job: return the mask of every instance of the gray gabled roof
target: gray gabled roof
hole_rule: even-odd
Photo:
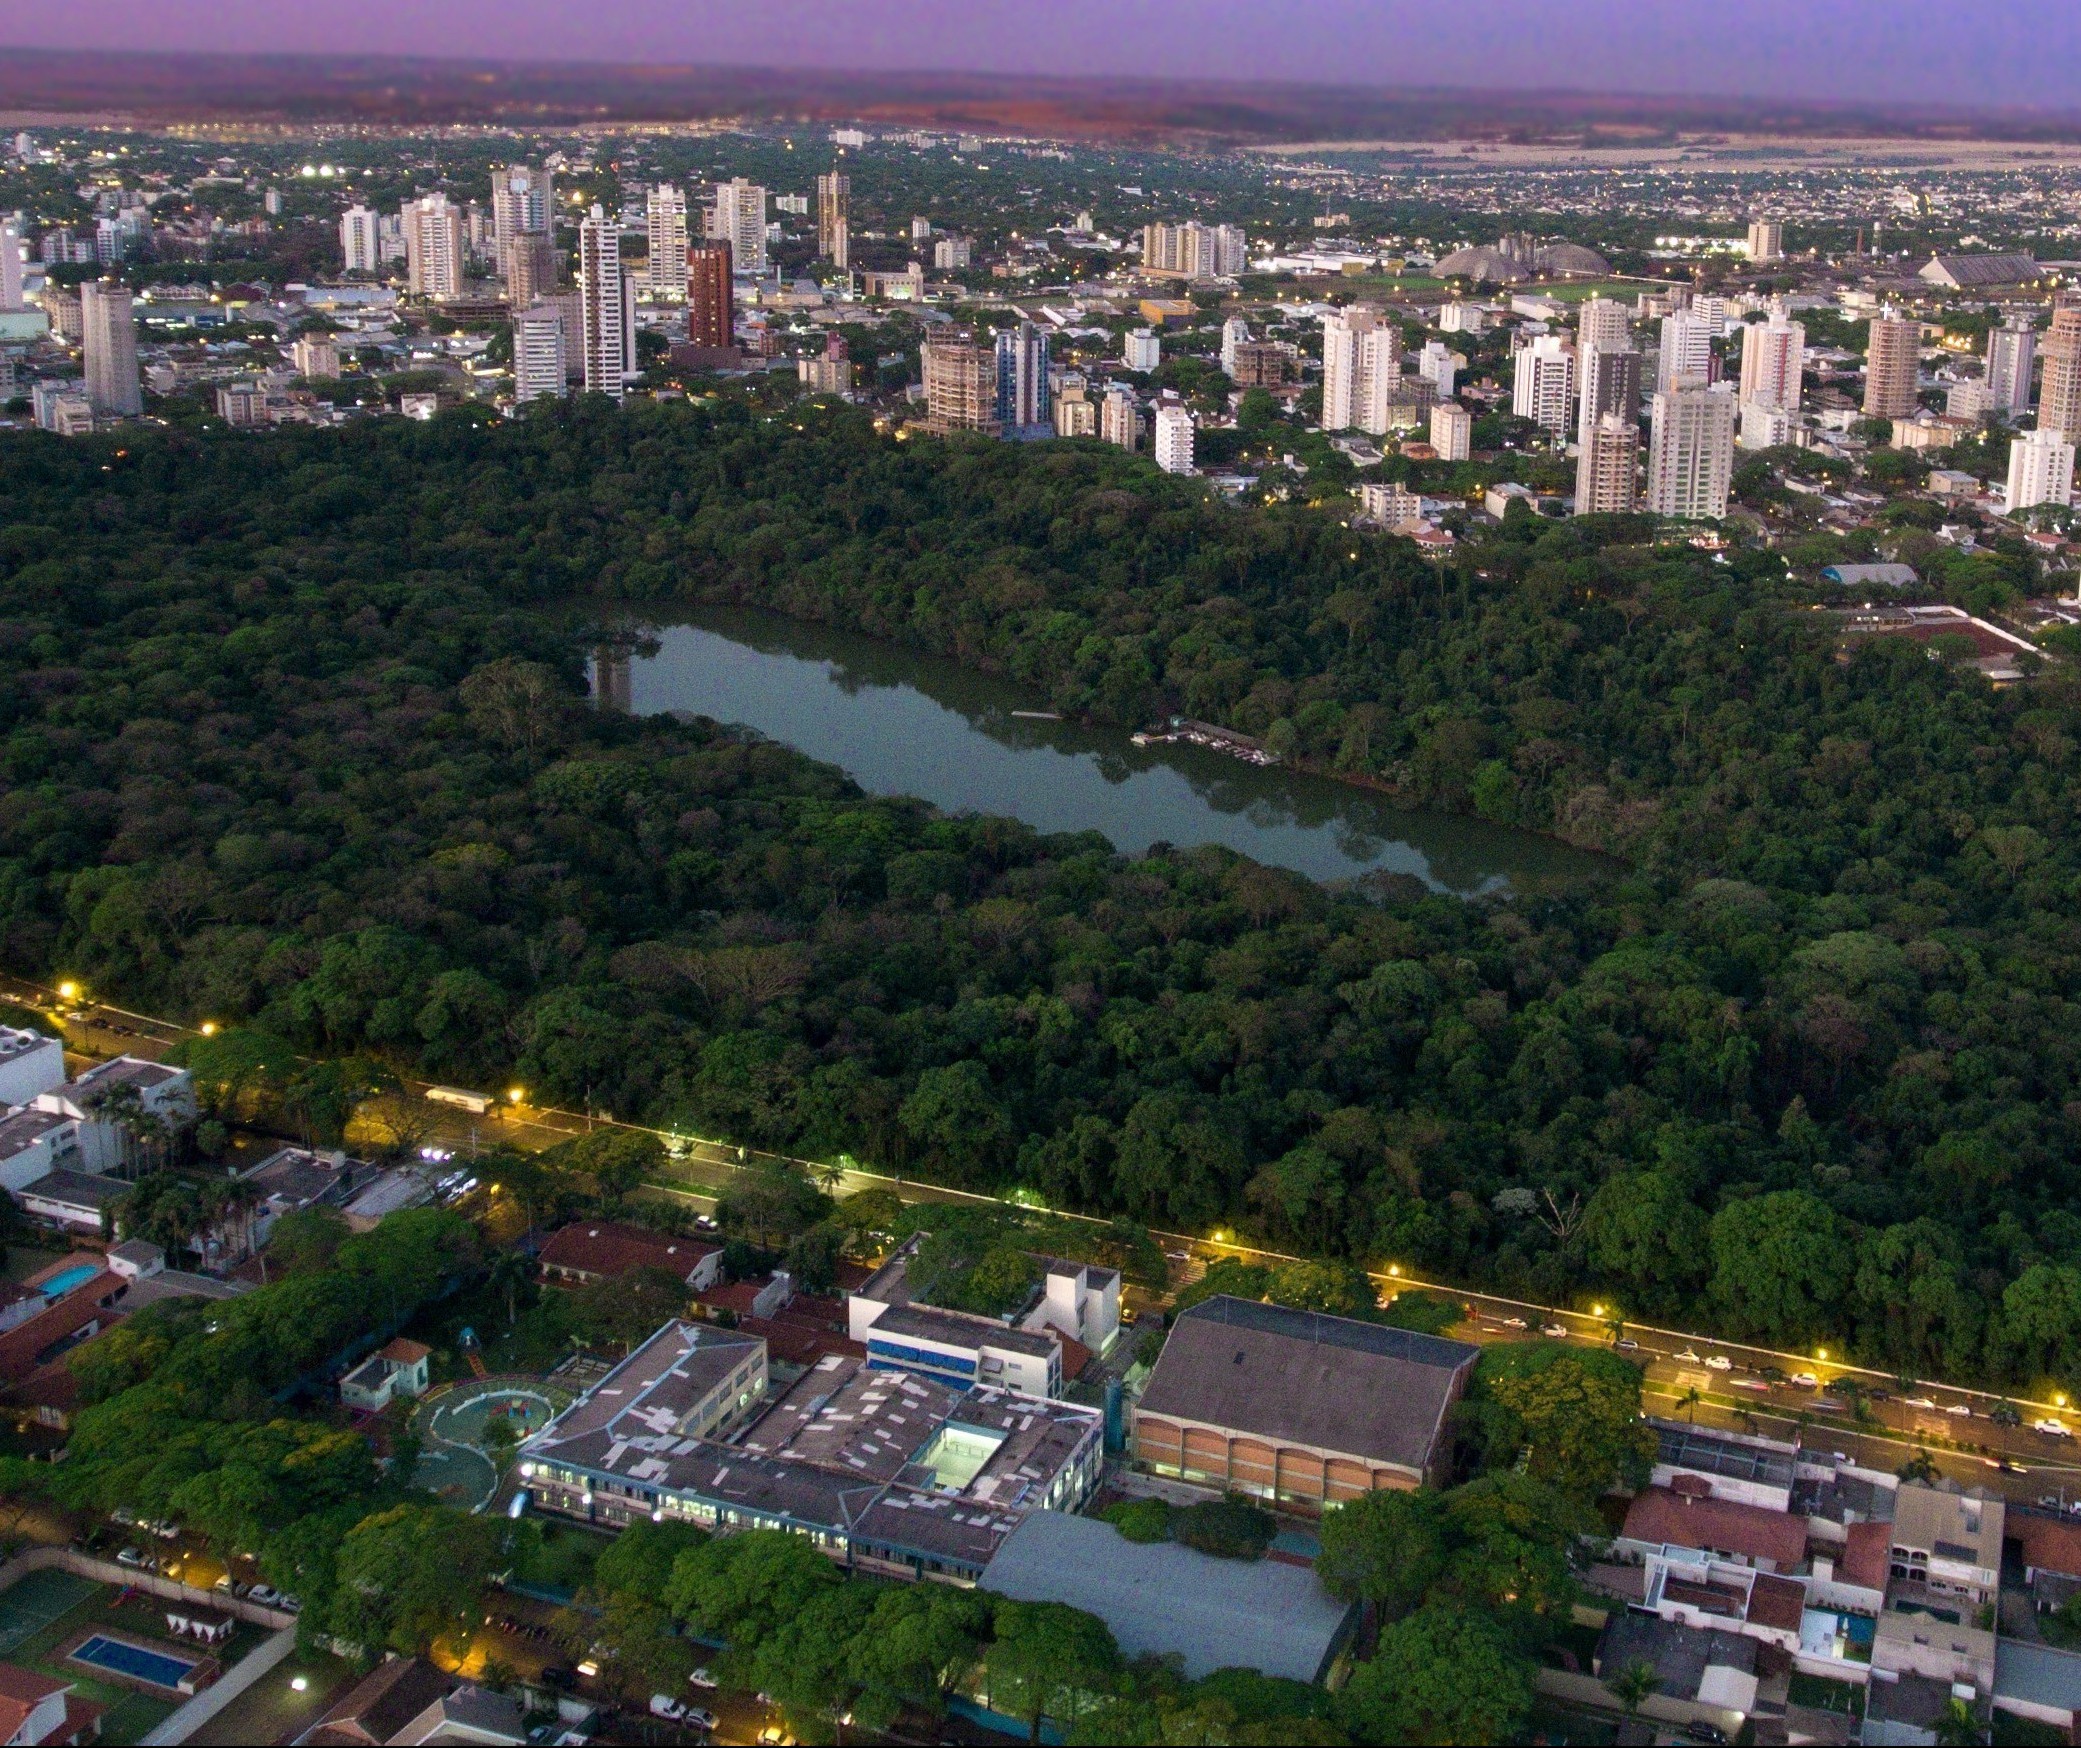
[[[1218,1295],[1180,1314],[1139,1402],[1139,1410],[1420,1472],[1429,1464],[1447,1410],[1479,1351],[1472,1345],[1382,1325]]]

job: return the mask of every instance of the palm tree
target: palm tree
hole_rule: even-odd
[[[1628,1717],[1636,1716],[1645,1700],[1659,1690],[1661,1682],[1652,1666],[1643,1660],[1636,1660],[1626,1664],[1605,1681],[1606,1688],[1622,1707]]]
[[[1680,1408],[1684,1411],[1687,1420],[1695,1425],[1695,1409],[1704,1399],[1701,1390],[1693,1384],[1686,1389],[1678,1400]]]
[[[532,1267],[526,1255],[518,1251],[506,1250],[494,1256],[488,1273],[487,1284],[493,1292],[502,1294],[505,1300],[508,1328],[517,1322],[517,1296],[531,1277]]]
[[[1946,1748],[1968,1748],[1985,1740],[1986,1733],[1971,1709],[1964,1701],[1954,1697],[1949,1699],[1935,1721],[1934,1727],[1936,1742]]]

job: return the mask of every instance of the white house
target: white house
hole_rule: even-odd
[[[340,1397],[345,1406],[371,1412],[382,1412],[396,1396],[419,1397],[428,1387],[431,1349],[417,1342],[397,1337],[349,1371],[340,1381]]]
[[[65,1078],[63,1047],[58,1040],[27,1029],[0,1027],[0,1108],[27,1105],[39,1095],[63,1085]]]

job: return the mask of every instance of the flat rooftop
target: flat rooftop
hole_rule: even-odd
[[[1043,1509],[1029,1514],[995,1552],[979,1581],[981,1587],[1016,1600],[1061,1602],[1104,1619],[1127,1658],[1178,1655],[1187,1679],[1196,1680],[1226,1667],[1253,1667],[1270,1676],[1312,1683],[1324,1675],[1353,1610],[1327,1593],[1312,1569],[1272,1560],[1223,1560],[1171,1542],[1140,1544],[1128,1541],[1104,1520]]]
[[[1658,1440],[1657,1463],[1695,1473],[1786,1488],[1793,1485],[1797,1448],[1788,1444],[1716,1434],[1673,1422],[1650,1420]]]

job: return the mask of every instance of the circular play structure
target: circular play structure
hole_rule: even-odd
[[[531,1378],[464,1379],[425,1398],[413,1415],[412,1430],[422,1443],[413,1478],[417,1485],[438,1493],[445,1502],[470,1511],[482,1511],[495,1499],[503,1473],[503,1461],[514,1447],[539,1431],[571,1400],[566,1392]],[[503,1444],[501,1463],[487,1453]],[[512,1435],[502,1440],[499,1428]]]

